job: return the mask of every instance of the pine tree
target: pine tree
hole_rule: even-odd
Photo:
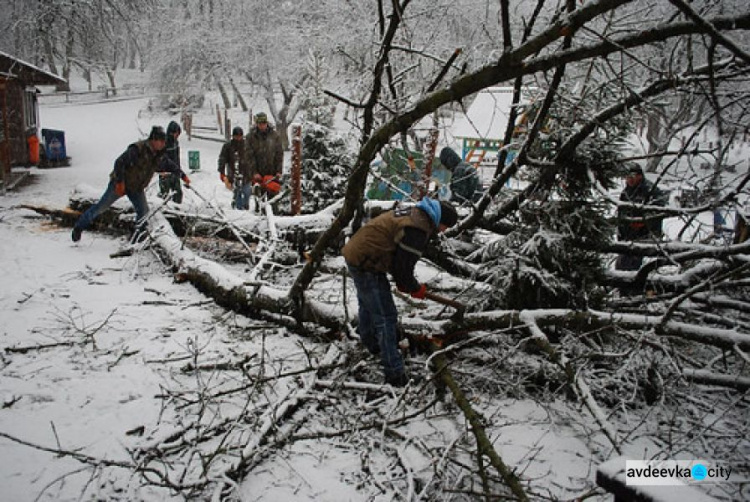
[[[302,185],[304,194],[302,207],[304,212],[315,212],[333,203],[344,196],[348,174],[353,161],[344,139],[329,128],[313,122],[305,122],[303,129],[302,167],[303,173]]]
[[[311,122],[328,127],[332,127],[333,123],[333,106],[330,97],[323,93],[324,83],[328,78],[328,73],[325,58],[311,50],[308,55],[306,70],[310,86],[302,90],[301,95],[302,103],[302,107],[305,111],[305,120]]]
[[[333,107],[328,97],[323,92],[324,82],[327,77],[324,58],[310,51],[307,69],[309,77],[309,87],[303,90],[302,95],[305,120],[303,127],[302,168],[303,173],[302,186],[304,195],[302,203],[303,212],[315,212],[333,203],[344,195],[349,170],[354,160],[343,137],[335,132],[332,128],[334,118]]]
[[[504,308],[578,308],[595,307],[604,296],[598,286],[607,259],[595,251],[596,244],[610,241],[614,233],[612,223],[608,220],[607,211],[594,187],[594,181],[608,189],[613,187],[615,178],[621,176],[621,158],[626,138],[632,131],[633,120],[626,116],[610,121],[577,148],[572,158],[566,159],[563,165],[553,163],[559,147],[572,131],[580,126],[582,118],[593,115],[600,102],[578,102],[579,109],[571,110],[570,105],[553,107],[547,127],[531,149],[531,156],[545,167],[527,168],[528,178],[538,188],[518,213],[521,220],[516,231],[485,249],[483,259],[489,261],[495,270],[492,280],[496,293],[493,300]],[[590,179],[589,172],[593,173],[595,180]]]

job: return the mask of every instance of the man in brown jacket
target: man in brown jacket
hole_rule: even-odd
[[[72,239],[75,243],[80,240],[82,231],[87,229],[99,215],[106,211],[114,202],[124,195],[129,198],[136,212],[136,230],[132,239],[137,239],[143,230],[145,223],[145,218],[149,210],[146,198],[145,191],[156,171],[163,171],[179,174],[185,185],[189,187],[190,180],[177,164],[164,157],[164,151],[166,144],[166,133],[162,127],[154,125],[147,140],[138,141],[132,144],[116,159],[107,188],[98,202],[83,213],[77,221],[72,231]]]
[[[255,115],[255,125],[246,138],[246,153],[249,167],[253,175],[253,184],[258,185],[269,193],[278,190],[283,172],[283,152],[280,135],[268,121],[267,115],[262,112]]]
[[[381,356],[386,383],[396,386],[404,386],[408,380],[404,370],[403,362],[398,346],[397,323],[398,313],[395,306],[387,273],[391,274],[399,290],[419,299],[425,298],[426,286],[418,282],[414,276],[414,268],[425,249],[431,235],[454,225],[457,221],[457,214],[451,203],[424,198],[415,206],[407,206],[386,212],[370,221],[356,232],[342,250],[348,269],[356,288],[359,307],[358,316],[358,331],[362,342],[371,354]]]

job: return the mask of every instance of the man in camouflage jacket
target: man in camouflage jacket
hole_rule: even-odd
[[[83,213],[76,222],[72,232],[72,239],[75,243],[80,240],[82,231],[87,229],[99,215],[106,211],[114,202],[124,195],[128,197],[136,212],[136,230],[132,239],[137,239],[145,227],[145,219],[149,210],[146,198],[145,192],[155,172],[164,171],[178,174],[188,188],[190,180],[180,167],[164,157],[164,151],[166,144],[166,134],[163,128],[154,125],[147,140],[138,141],[132,144],[116,159],[107,188],[98,202]]]
[[[255,117],[255,125],[246,139],[246,152],[248,164],[253,176],[253,184],[259,185],[266,190],[270,180],[275,179],[277,187],[281,180],[283,172],[283,152],[280,135],[268,121],[266,113],[260,112]]]

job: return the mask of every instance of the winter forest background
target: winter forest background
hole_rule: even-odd
[[[263,108],[283,133],[295,121],[306,131],[305,189],[309,200],[302,216],[233,214],[208,158],[184,206],[163,205],[153,217],[150,240],[113,273],[111,259],[133,222],[125,204],[115,210],[108,236],[76,255],[64,228],[57,233],[56,252],[80,268],[66,275],[69,310],[55,310],[53,328],[41,329],[20,313],[56,289],[9,281],[3,286],[4,341],[0,455],[15,500],[51,499],[380,500],[605,499],[595,482],[596,466],[610,459],[710,459],[736,468],[731,482],[698,486],[716,499],[749,499],[750,243],[733,243],[736,215],[748,214],[750,11],[746,1],[481,1],[477,0],[279,1],[3,0],[0,4],[0,49],[81,85],[73,91],[106,87],[123,97],[135,79],[149,97],[137,114],[139,128],[180,118],[182,111],[212,117],[216,103],[236,115]],[[494,86],[512,87],[520,104],[522,90],[533,89],[533,103],[512,108],[503,143],[481,202],[463,209],[460,224],[439,239],[416,272],[430,289],[470,306],[461,320],[433,305],[398,296],[402,328],[420,348],[407,361],[414,381],[403,391],[382,387],[377,362],[365,356],[352,331],[356,303],[338,249],[353,220],[365,219],[375,203],[362,204],[373,162],[391,145],[423,153],[431,127],[439,130],[440,146],[455,145],[449,130],[479,91]],[[651,218],[664,218],[665,239],[633,243],[614,240],[622,174],[635,162],[670,196],[667,206],[643,208]],[[101,390],[68,419],[87,425],[67,431],[41,420],[54,397],[41,398],[22,386],[48,378],[43,361],[69,376],[44,380],[49,387],[76,375]],[[4,196],[2,221],[9,239],[35,250],[46,237],[27,230],[44,218],[70,226],[70,212],[19,196]],[[85,290],[117,284],[116,303],[137,304],[126,317]],[[97,199],[104,175],[70,196],[74,211]],[[614,271],[613,258],[623,251],[647,257],[639,272]],[[96,108],[71,108],[69,123],[86,120]],[[136,137],[118,137],[104,165]],[[158,291],[158,300],[145,305],[142,292]],[[85,159],[73,159],[72,170],[84,168]],[[448,339],[441,348],[423,339]],[[59,395],[73,395],[65,383]]]

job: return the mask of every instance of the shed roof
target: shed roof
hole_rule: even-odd
[[[0,50],[0,77],[19,79],[25,83],[33,85],[56,85],[65,83],[65,79],[31,64],[5,53]]]
[[[497,140],[501,140],[507,127],[508,117],[510,113],[513,95],[513,87],[491,87],[479,92],[465,115],[458,120],[453,128],[453,135],[457,138],[469,138]],[[528,102],[522,93],[520,103],[524,104]]]

